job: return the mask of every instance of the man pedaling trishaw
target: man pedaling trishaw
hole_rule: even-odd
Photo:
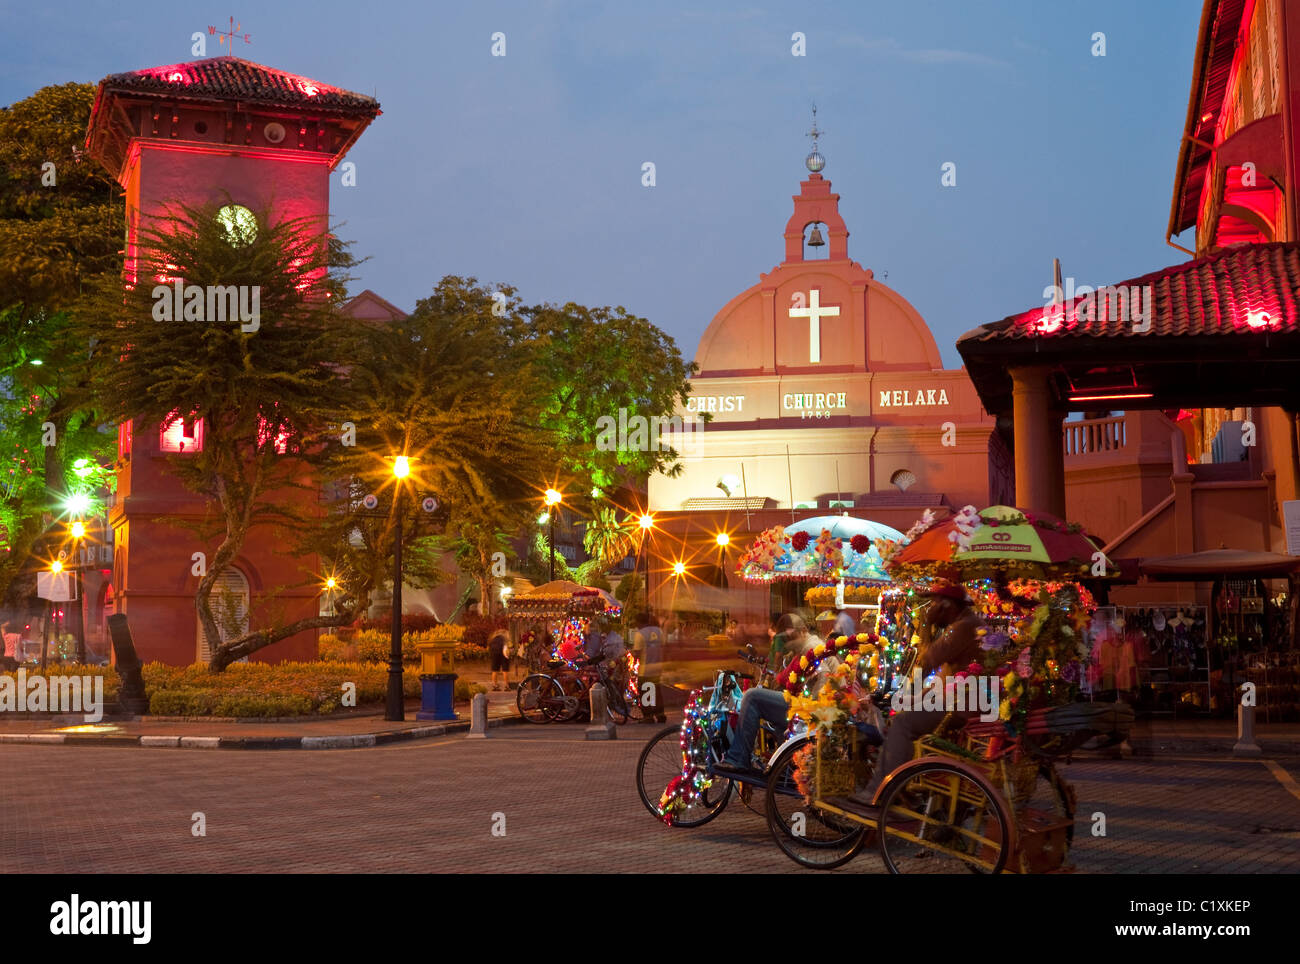
[[[818,739],[802,760],[785,760],[782,766],[800,768],[800,773],[771,772],[768,786],[786,788],[786,792],[768,792],[767,813],[773,839],[789,857],[802,865],[827,869],[847,862],[874,837],[887,868],[893,873],[940,872],[1041,872],[1062,868],[1073,833],[1075,792],[1056,772],[1054,761],[1100,735],[1118,743],[1132,726],[1132,709],[1121,704],[1081,703],[1030,710],[1013,733],[1003,720],[982,718],[971,700],[961,710],[920,708],[937,702],[911,693],[911,707],[895,713],[886,726],[877,708],[892,702],[883,673],[882,684],[841,727],[852,746],[845,761],[825,757],[820,741],[832,745],[829,729],[818,728]],[[915,660],[923,676],[937,669],[935,698],[943,694],[945,681],[979,659],[981,647],[981,621],[961,584],[939,583],[923,594],[928,600],[926,619],[938,634],[922,653],[911,648],[899,669],[906,678]],[[851,652],[852,638],[841,637],[827,645],[827,654]],[[809,692],[816,695],[827,672],[820,668]],[[799,781],[810,769],[814,779]]]

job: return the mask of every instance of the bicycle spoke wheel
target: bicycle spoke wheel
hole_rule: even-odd
[[[564,675],[555,680],[561,691],[563,699],[562,705],[557,707],[554,716],[556,722],[571,722],[580,718],[584,718],[589,711],[589,699],[586,688],[580,678],[572,675]]]
[[[881,855],[891,873],[954,873],[969,869],[979,873],[1001,873],[1009,856],[1013,820],[1003,799],[986,780],[946,760],[924,759],[904,765],[889,781],[882,798],[878,836]]]
[[[795,753],[807,745],[805,741],[790,746],[777,757],[767,772],[768,783],[765,812],[772,837],[780,849],[799,865],[816,869],[830,869],[844,864],[859,852],[868,839],[868,827],[815,808],[804,798],[795,781]]]
[[[562,705],[563,696],[554,680],[550,677],[542,674],[535,674],[525,678],[518,687],[516,700],[517,708],[524,719],[535,724],[543,724],[551,722],[558,705]]]
[[[617,725],[622,725],[628,722],[629,716],[626,701],[621,693],[613,685],[606,687],[606,707],[609,718]]]
[[[659,803],[665,791],[683,772],[683,754],[680,742],[680,727],[670,725],[652,736],[643,749],[638,760],[636,777],[638,793],[643,804],[657,819],[664,819]],[[699,796],[672,818],[671,825],[678,827],[693,827],[702,825],[720,814],[728,802],[732,785],[730,779],[714,778]]]

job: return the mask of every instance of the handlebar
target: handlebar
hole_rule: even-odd
[[[736,650],[737,656],[743,660],[757,666],[767,666],[767,658],[758,656],[751,647],[748,651],[744,650]]]

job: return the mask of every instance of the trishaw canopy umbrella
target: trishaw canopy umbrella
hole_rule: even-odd
[[[749,582],[767,582],[785,580],[809,580],[821,582],[841,579],[850,584],[889,582],[880,554],[874,543],[876,539],[893,540],[902,539],[902,534],[887,525],[848,516],[825,516],[810,518],[784,526],[775,526],[759,534],[739,561],[737,572]]]
[[[976,512],[973,506],[964,507],[958,514],[928,527],[888,560],[885,570],[895,578],[943,577],[957,581],[986,578],[1002,572],[1013,578],[1050,579],[1073,579],[1119,575],[1118,568],[1102,554],[1101,546],[1078,525],[1066,522],[1048,514],[999,505]]]
[[[572,615],[590,615],[621,611],[621,606],[613,596],[603,590],[583,586],[567,580],[555,580],[539,586],[528,592],[511,596],[507,604],[507,617],[515,619],[562,618]]]

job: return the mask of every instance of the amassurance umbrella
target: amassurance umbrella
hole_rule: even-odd
[[[967,506],[955,516],[930,526],[894,555],[885,567],[893,578],[941,577],[959,581],[986,578],[1002,572],[1014,578],[1049,579],[1068,579],[1117,577],[1118,568],[1102,554],[1100,545],[1079,526],[1043,513],[1031,513],[1007,506],[993,506],[977,512],[973,506]]]

